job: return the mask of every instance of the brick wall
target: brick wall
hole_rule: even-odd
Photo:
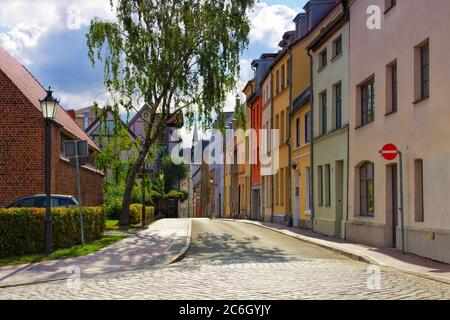
[[[40,111],[34,107],[4,73],[0,69],[0,206],[6,205],[16,199],[38,193],[44,193],[45,129],[45,122]],[[52,193],[76,195],[76,170],[67,161],[60,158],[60,137],[62,128],[56,125],[52,125]],[[102,181],[103,175],[95,171],[82,167],[81,172],[82,198],[83,205],[100,205],[102,200]]]
[[[26,98],[5,75],[1,70],[0,72],[0,205],[5,205],[15,199],[35,193],[44,191],[44,120],[39,110],[32,106]],[[38,144],[37,141],[43,141]]]

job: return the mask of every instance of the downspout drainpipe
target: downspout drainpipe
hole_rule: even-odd
[[[271,76],[270,83],[270,99],[271,99],[270,103],[271,111],[270,124],[270,128],[273,129],[273,86],[272,67],[270,70],[270,78]],[[274,220],[273,218],[274,212],[274,175],[272,171],[271,180],[271,221],[273,224]],[[273,143],[272,136],[272,129],[270,133],[271,146],[271,148]],[[269,150],[271,151],[271,157],[273,157],[273,150]],[[272,166],[272,161],[271,163],[271,168]]]
[[[349,201],[349,174],[350,166],[349,162],[350,156],[350,149],[349,151],[350,143],[350,136],[349,138],[350,131],[350,127],[351,126],[347,125],[347,163],[346,186],[346,196],[347,200],[346,201],[345,216],[345,220],[344,231],[342,235],[341,233],[341,238],[346,239],[347,232],[347,228]],[[350,15],[349,5],[348,0],[342,0],[343,11],[345,15],[347,23],[350,24]],[[350,49],[349,51],[349,55],[348,74],[350,74]],[[350,47],[350,36],[349,38],[349,49]],[[348,98],[347,99],[347,110],[348,108]],[[347,93],[347,98],[348,96],[349,98],[349,93]]]
[[[314,135],[313,137],[314,131],[313,132],[314,122],[314,98],[313,75],[313,58],[310,51],[312,49],[308,48],[307,53],[310,59],[310,107],[311,117],[310,134],[311,138],[310,147],[311,160],[310,165],[310,174],[311,178],[310,183],[310,190],[311,196],[310,200],[311,208],[311,230],[314,230],[314,200],[315,196],[314,189]]]
[[[250,169],[249,187],[250,189],[249,200],[250,220],[253,220],[252,199],[253,189],[252,182],[252,177],[253,167],[252,162],[253,164],[252,154],[254,153],[249,151],[252,150],[253,143],[251,143],[252,137],[253,137],[252,133],[253,131],[251,130],[250,137],[249,150],[247,151],[251,154],[249,154],[250,165],[249,163]],[[253,121],[253,104],[250,108],[250,126],[252,130],[254,126]],[[258,88],[256,73],[256,68],[252,66],[251,67],[254,72],[255,76],[255,87],[254,89],[256,94],[257,86]],[[258,143],[258,141],[255,142]]]
[[[292,54],[291,47],[289,47],[288,73],[289,89],[289,106],[287,112],[289,112],[288,122],[287,127],[288,125],[288,137],[287,141],[288,147],[288,184],[290,192],[288,192],[288,209],[289,219],[288,223],[293,225],[292,201],[292,172],[291,163],[292,159],[291,150],[291,125],[292,123],[291,118],[292,96]]]

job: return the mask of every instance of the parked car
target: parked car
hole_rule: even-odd
[[[22,207],[45,208],[46,204],[46,196],[43,194],[37,194],[39,195],[34,195],[19,199],[6,206],[6,208],[10,208],[17,207],[21,208]],[[75,197],[67,195],[61,195],[51,194],[51,207],[69,207],[78,206],[78,202]]]

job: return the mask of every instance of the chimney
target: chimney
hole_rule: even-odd
[[[76,118],[75,111],[76,110],[72,109],[70,110],[65,111],[67,112],[67,113],[72,119],[73,120],[75,121],[75,116]]]

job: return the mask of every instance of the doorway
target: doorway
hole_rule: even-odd
[[[336,206],[336,224],[335,228],[336,232],[335,232],[337,237],[340,237],[342,233],[342,224],[344,208],[343,206],[344,188],[344,161],[337,161],[335,171],[336,169],[335,178],[335,188],[336,192],[335,196]]]
[[[253,220],[259,220],[260,214],[260,190],[258,189],[254,189],[253,192],[252,207],[253,207],[252,211],[252,215],[251,215]]]
[[[238,188],[238,201],[237,208],[238,206],[237,211],[237,218],[240,219],[241,202],[241,185],[239,185]]]
[[[299,186],[299,172],[297,171],[295,171],[294,182],[294,190],[295,194],[294,199],[294,210],[293,225],[294,227],[298,227],[299,225],[299,217],[300,213],[299,202],[299,191],[300,193]]]
[[[391,210],[392,214],[391,216],[392,230],[391,228],[392,236],[392,247],[396,248],[397,243],[397,239],[396,231],[398,224],[398,174],[397,165],[392,165],[391,168],[391,203]]]

